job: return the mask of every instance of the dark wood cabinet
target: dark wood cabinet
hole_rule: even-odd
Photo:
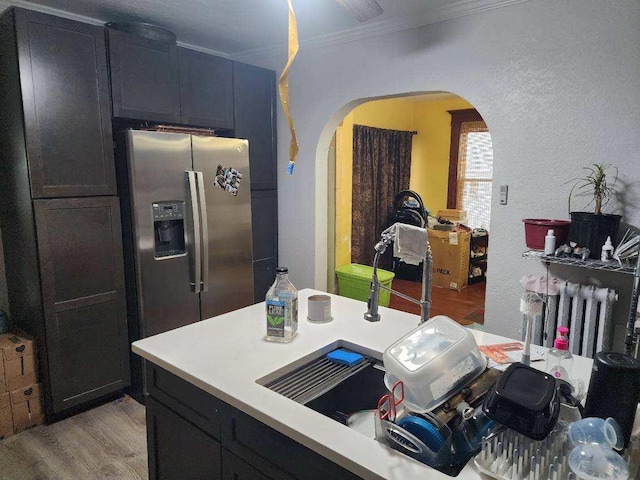
[[[49,421],[59,418],[84,403],[119,391],[129,384],[128,342],[119,207],[116,191],[104,32],[102,28],[12,7],[0,16],[0,113],[0,142],[3,164],[0,171],[0,226],[2,230],[11,323],[33,335],[36,341],[40,378],[43,384],[45,410]]]
[[[180,96],[181,123],[191,125],[209,127],[220,129],[232,129],[234,125],[233,113],[234,109],[233,82],[233,64],[231,60],[183,48],[178,48]]]
[[[93,198],[35,200],[34,204],[38,250],[41,268],[42,299],[47,340],[51,397],[54,411],[60,411],[124,388],[129,382],[129,370],[128,341],[119,209],[117,197],[97,197]]]
[[[18,60],[23,105],[26,147],[32,194],[34,198],[107,195],[116,193],[105,42],[102,28],[21,9],[14,9]]]
[[[275,277],[275,270],[277,266],[278,246],[277,190],[252,190],[252,220],[253,250],[254,260],[253,264],[254,272],[254,302],[264,301],[267,291],[274,281]]]
[[[355,480],[359,477],[288,437],[156,365],[147,362],[147,378],[165,378],[163,391],[170,403],[165,404],[156,394],[158,390],[150,389],[146,398],[148,454],[150,478],[160,480],[178,478],[222,478],[226,480],[323,480],[329,478],[337,480]],[[219,440],[181,413],[191,411],[202,415],[202,399],[204,395],[214,402],[219,413],[215,418],[219,425]]]
[[[221,450],[220,443],[212,437],[174,412],[152,398],[147,397],[146,403],[147,429],[147,438],[149,465],[149,479],[157,480],[188,479],[216,480],[221,478]]]
[[[222,479],[225,480],[273,480],[272,479],[259,471],[246,462],[224,449],[222,449]]]
[[[156,41],[113,29],[107,29],[113,110],[113,117],[118,118],[157,122],[180,123],[179,73],[177,47],[172,44]]]
[[[243,63],[234,62],[234,99],[235,137],[249,139],[249,148],[251,175],[254,267],[254,297],[256,302],[263,301],[267,291],[273,282],[278,261],[278,222],[276,132],[276,85],[275,72]]]
[[[275,72],[243,63],[234,62],[234,95],[235,137],[249,139],[251,178],[251,189],[269,190],[277,188],[276,138],[276,85]]]
[[[253,190],[251,197],[252,227],[253,229],[253,251],[254,261],[269,259],[275,259],[277,256],[278,242],[278,234],[277,230],[278,226],[277,195],[277,190]]]

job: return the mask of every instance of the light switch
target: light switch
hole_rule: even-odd
[[[500,185],[499,192],[499,199],[500,205],[505,205],[507,204],[508,194],[508,185]]]

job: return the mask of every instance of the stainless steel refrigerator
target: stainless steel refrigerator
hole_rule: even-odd
[[[247,140],[150,131],[126,130],[121,140],[125,151],[119,167],[119,180],[124,191],[123,216],[131,229],[124,243],[129,245],[127,284],[130,320],[136,323],[130,331],[131,341],[163,332],[236,309],[253,303],[251,201],[248,147]]]

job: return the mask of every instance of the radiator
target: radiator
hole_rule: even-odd
[[[572,353],[592,358],[596,352],[611,349],[611,340],[612,332],[611,315],[613,303],[619,299],[616,290],[572,283],[567,281],[558,284],[558,295],[551,295],[541,294],[544,303],[543,314],[535,317],[532,326],[532,343],[552,348],[558,326],[565,326],[569,328],[569,348]],[[526,331],[526,316],[523,316],[522,341]]]

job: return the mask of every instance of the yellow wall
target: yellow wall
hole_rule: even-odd
[[[441,100],[414,102],[414,124],[412,129],[419,132],[413,139],[410,189],[416,191],[422,198],[426,208],[434,215],[440,210],[447,208],[448,173],[449,167],[451,126],[451,117],[448,111],[455,110],[473,108],[470,104],[460,97],[454,97]]]
[[[356,108],[346,116],[336,132],[336,192],[335,267],[351,263],[352,164],[353,152],[353,125],[357,124],[396,130],[415,130],[419,133],[413,138],[412,161],[410,187],[422,197],[426,207],[433,213],[446,207],[449,158],[450,132],[450,117],[448,110],[472,108],[470,104],[458,97],[438,100],[416,101],[409,98],[386,99],[368,102]]]

